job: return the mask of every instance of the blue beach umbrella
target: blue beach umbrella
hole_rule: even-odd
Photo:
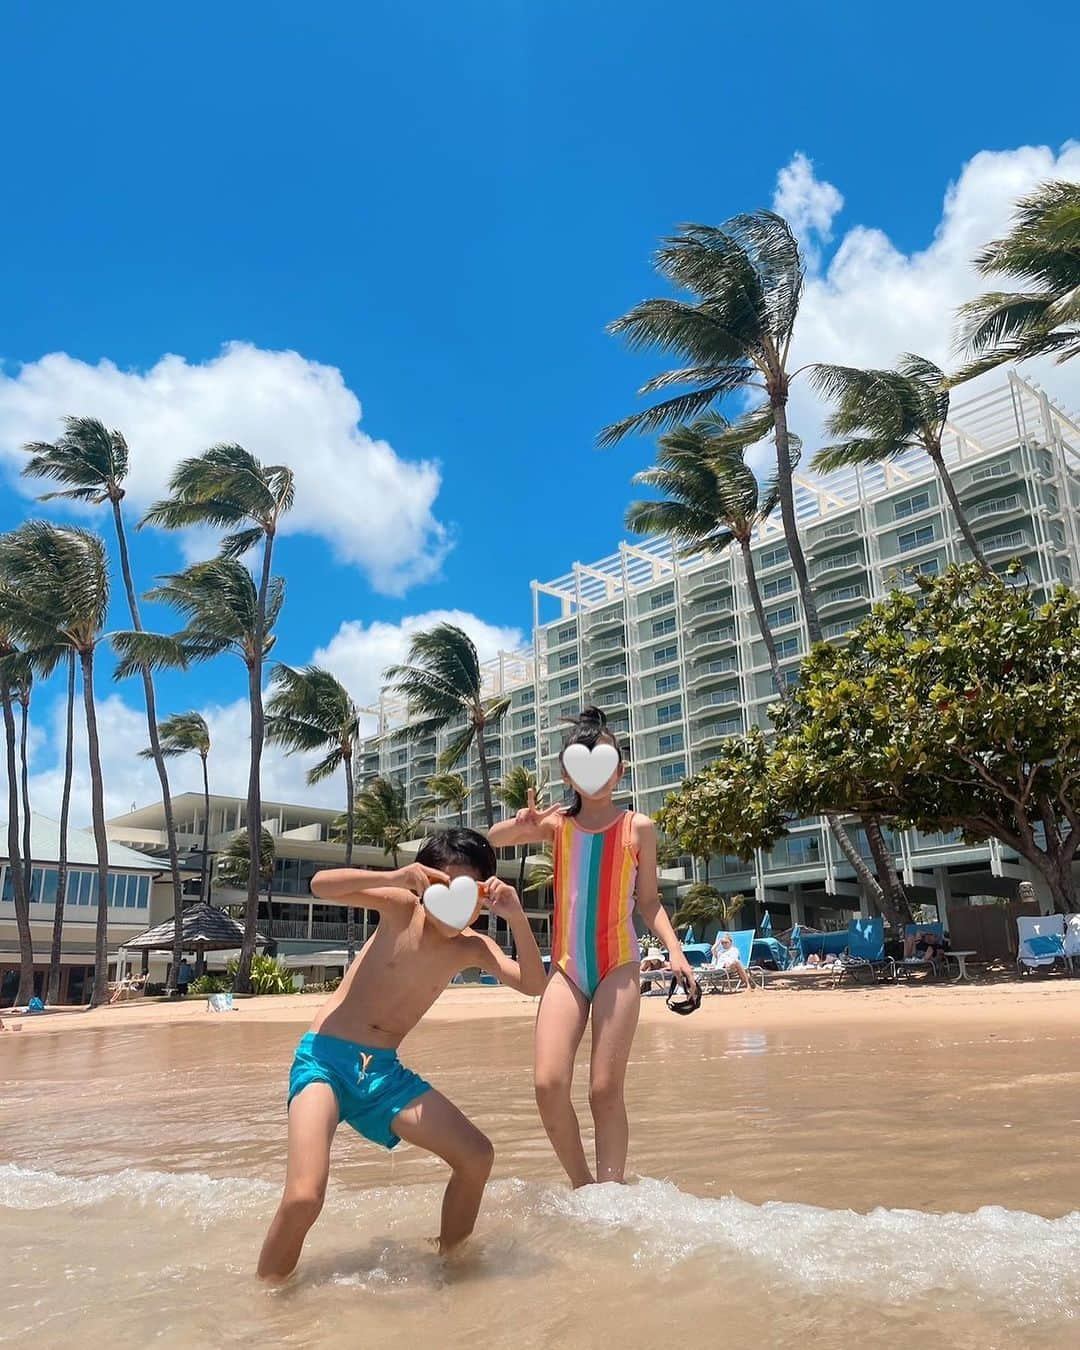
[[[766,910],[759,926],[759,930],[762,935],[769,936],[772,934],[773,928],[770,912]]]
[[[696,938],[693,931],[692,927],[688,928],[683,941],[687,944],[692,944],[696,942]]]

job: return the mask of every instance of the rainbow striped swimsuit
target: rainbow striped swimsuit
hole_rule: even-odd
[[[552,965],[562,971],[589,1000],[607,974],[622,965],[640,962],[640,950],[632,919],[638,860],[631,839],[632,812],[627,810],[602,832],[582,830],[573,817],[565,816],[558,821],[554,841],[554,922]]]

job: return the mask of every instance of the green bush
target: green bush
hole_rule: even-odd
[[[206,996],[212,994],[226,992],[231,989],[231,980],[222,975],[203,974],[189,984],[189,994],[200,996]]]
[[[257,995],[271,995],[293,993],[293,982],[291,974],[273,958],[263,954],[256,954],[253,958],[251,966],[251,982],[252,992]],[[229,963],[227,968],[230,979],[230,989],[238,968],[238,960],[234,960]]]
[[[341,982],[341,977],[334,977],[324,982],[318,983],[306,983],[299,992],[305,993],[320,994],[334,992],[339,986]]]

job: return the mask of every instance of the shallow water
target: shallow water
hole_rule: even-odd
[[[298,1026],[208,1023],[11,1038],[0,1049],[0,1249],[5,1253],[0,1338],[47,1347],[71,1344],[135,1346],[162,1336],[205,1345],[402,1346],[581,1347],[746,1339],[754,1345],[893,1346],[1063,1346],[1080,1342],[1080,1062],[1073,1038],[1044,1032],[895,1037],[859,1030],[769,1033],[644,1024],[636,1041],[630,1088],[634,1185],[569,1192],[561,1185],[531,1104],[529,1022],[511,1018],[422,1026],[402,1056],[461,1105],[496,1141],[496,1172],[473,1247],[461,1264],[444,1269],[426,1241],[436,1229],[442,1167],[404,1144],[391,1156],[340,1130],[328,1203],[291,1286],[269,1293],[250,1274],[283,1172],[283,1086]]]

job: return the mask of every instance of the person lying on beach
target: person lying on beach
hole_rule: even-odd
[[[712,969],[724,969],[734,971],[748,991],[754,992],[753,983],[746,968],[741,961],[735,948],[730,934],[721,933],[714,944],[712,950]]]
[[[437,999],[452,977],[465,969],[479,968],[513,989],[533,996],[543,993],[546,978],[541,956],[515,890],[497,878],[495,852],[483,836],[461,827],[431,837],[421,846],[415,863],[388,873],[339,868],[321,871],[312,878],[311,891],[320,901],[378,911],[379,925],[299,1043],[292,1066],[288,1094],[288,1151],[284,1194],[265,1239],[257,1266],[260,1279],[280,1283],[295,1269],[305,1238],[322,1208],[329,1171],[330,1147],[337,1126],[342,1120],[367,1139],[391,1150],[403,1139],[442,1158],[452,1170],[443,1201],[439,1248],[444,1255],[456,1249],[472,1232],[494,1157],[491,1142],[456,1106],[398,1060],[397,1048]],[[484,906],[507,922],[519,956],[512,960],[486,935],[449,926],[424,907],[421,899],[432,884],[446,885],[463,876],[478,884],[471,925]]]
[[[646,995],[665,992],[657,987],[657,982],[662,980],[666,981],[670,976],[670,969],[663,955],[653,950],[642,959],[639,970],[642,977],[641,988],[641,993]]]

